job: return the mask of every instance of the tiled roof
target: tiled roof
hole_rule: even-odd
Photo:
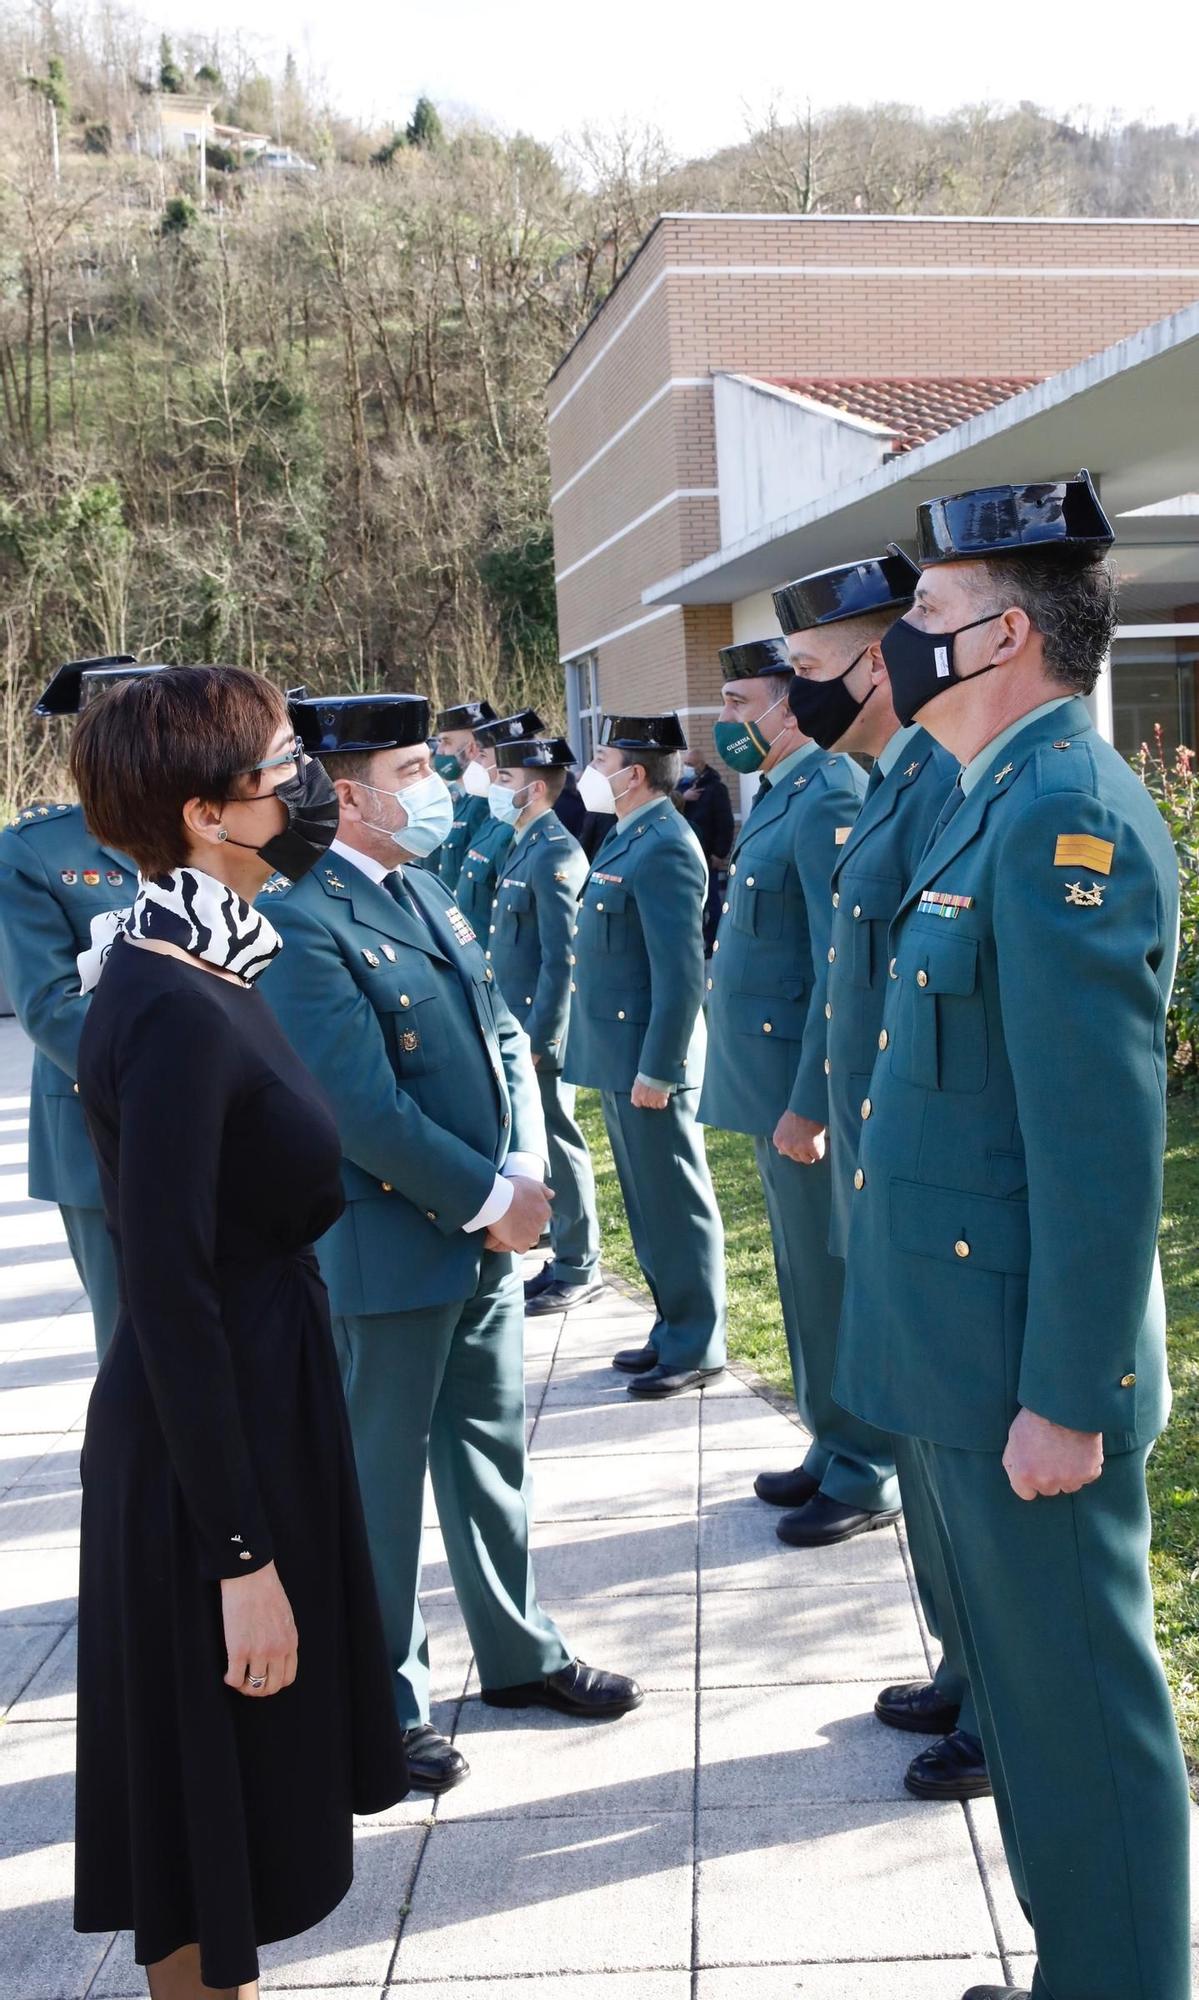
[[[903,453],[992,408],[1045,379],[1039,375],[916,378],[820,377],[768,377],[772,385],[798,393],[841,413],[875,422],[892,431],[892,452]]]

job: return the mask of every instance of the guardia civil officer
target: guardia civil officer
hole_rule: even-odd
[[[487,793],[488,780],[474,732],[482,724],[496,720],[496,711],[488,701],[471,699],[451,706],[439,713],[436,720],[437,742],[436,770],[449,787],[454,810],[450,831],[437,854],[435,868],[451,894],[455,894],[467,846],[488,818]]]
[[[525,1286],[526,1314],[537,1315],[567,1310],[596,1296],[602,1287],[599,1269],[600,1241],[592,1166],[586,1141],[575,1120],[575,1087],[562,1076],[570,1013],[574,934],[580,892],[589,870],[585,855],[554,810],[574,754],[562,738],[498,741],[491,809],[513,833],[490,918],[488,956],[505,1001],[529,1037],[546,1124],[550,1179],[556,1195],[550,1225],[551,1258]]]
[[[76,960],[92,944],[92,919],[114,909],[128,909],[137,890],[137,869],[128,857],[94,840],[77,805],[58,804],[29,807],[0,835],[0,968],[20,1024],[33,1043],[27,1184],[31,1198],[57,1202],[75,1266],[91,1306],[98,1357],[103,1358],[115,1328],[118,1309],[116,1266],[104,1216],[96,1164],[86,1132],[75,1081],[78,1044],[87,1008]],[[125,655],[74,662],[59,669],[35,708],[39,717],[74,715],[117,682],[159,670]]]
[[[679,781],[686,740],[676,715],[604,717],[597,754],[579,781],[588,811],[617,817],[598,850],[581,901],[577,931],[575,983],[565,1072],[568,1082],[597,1088],[639,1264],[654,1300],[657,1318],[644,1348],[618,1352],[613,1365],[633,1376],[628,1394],[661,1398],[703,1385],[721,1372],[727,1355],[723,1230],[696,1116],[705,1052],[702,919],[708,872],[699,844],[669,798]]]
[[[832,951],[826,995],[830,1159],[832,1176],[830,1248],[843,1259],[860,1132],[873,1110],[869,1090],[888,981],[887,929],[957,774],[956,762],[918,725],[900,728],[879,643],[884,631],[912,602],[920,571],[897,551],[801,577],[774,594],[774,606],[795,669],[788,700],[801,729],[826,750],[874,757],[864,803],[837,855],[832,876]],[[915,1796],[958,1799],[983,1795],[990,1789],[969,1688],[964,1652],[919,1462],[909,1438],[892,1437],[908,1542],[927,1624],[942,1641],[943,1657],[933,1681],[885,1688],[875,1702],[875,1714],[888,1725],[941,1738],[914,1759],[904,1782]]]
[[[783,1474],[761,1473],[754,1484],[759,1497],[789,1510],[778,1522],[779,1537],[799,1546],[823,1546],[895,1522],[899,1498],[889,1441],[836,1406],[830,1391],[844,1268],[828,1249],[830,1170],[825,1145],[829,1093],[825,1066],[825,989],[829,963],[830,878],[837,854],[856,817],[865,781],[859,768],[846,758],[827,755],[798,729],[787,702],[793,672],[784,641],[777,637],[722,649],[724,707],[714,730],[717,751],[732,770],[762,773],[757,797],[733,849],[724,915],[708,972],[710,1052],[699,1114],[704,1123],[751,1134],[766,1202],[797,1402],[813,1441],[802,1466]]]
[[[307,750],[321,758],[338,791],[341,822],[328,859],[293,889],[277,878],[268,908],[286,944],[262,989],[337,1110],[347,1210],[317,1248],[330,1293],[399,1714],[415,1786],[440,1792],[468,1775],[464,1759],[429,1723],[428,1645],[418,1600],[423,1481],[430,1471],[451,1574],[478,1665],[483,1701],[508,1708],[539,1704],[585,1716],[620,1715],[642,1700],[635,1682],[578,1663],[537,1599],[532,1569],[523,1372],[523,1293],[515,1257],[537,1242],[551,1209],[542,1180],[547,1141],[526,1036],[500,998],[481,945],[445,887],[429,872],[400,865],[444,831],[451,803],[428,753],[428,705],[416,695],[365,695],[295,702],[292,713]]]
[[[943,1538],[1011,1874],[1036,1936],[1035,2000],[1188,2000],[1187,1779],[1164,1675],[1154,1645],[1144,1461],[1168,1413],[1163,1299],[1156,1254],[1164,1146],[1165,1024],[1178,932],[1178,875],[1172,844],[1154,803],[1121,757],[1094,730],[1083,698],[1096,686],[1115,624],[1114,582],[1105,554],[1113,536],[1088,475],[1058,482],[991,488],[924,504],[918,511],[919,588],[914,606],[882,641],[900,723],[917,719],[958,759],[963,772],[900,905],[889,943],[894,963],[856,1172],[836,1395],[862,1418],[916,1439]],[[982,1986],[971,2000],[992,2000],[1012,1989]]]
[[[460,908],[480,938],[488,934],[499,871],[512,841],[513,829],[505,798],[498,798],[498,812],[490,806],[496,796],[496,748],[500,743],[527,740],[543,735],[545,726],[534,710],[527,709],[511,716],[482,724],[473,732],[478,756],[466,766],[466,776],[488,807],[487,815],[471,837],[464,855],[455,893]]]

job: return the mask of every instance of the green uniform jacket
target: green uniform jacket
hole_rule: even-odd
[[[573,935],[588,864],[583,849],[550,809],[515,839],[498,887],[488,953],[505,1001],[525,1029],[543,1071],[562,1070],[571,1005],[571,973],[574,960]]]
[[[454,801],[455,817],[450,831],[445,840],[430,859],[430,869],[435,868],[440,879],[452,894],[456,894],[461,869],[467,850],[486,819],[491,818],[488,801],[460,787]]]
[[[60,805],[28,809],[0,835],[0,967],[18,1019],[35,1046],[31,1091],[28,1176],[30,1196],[70,1207],[102,1209],[98,1175],[75,1086],[78,1044],[88,1004],[81,990],[76,957],[91,944],[91,919],[100,912],[131,906],[137,887],[136,869],[129,858],[100,846],[87,829],[79,806]]]
[[[492,906],[496,895],[498,877],[513,839],[514,828],[489,813],[487,820],[477,831],[466,850],[459,875],[455,894],[460,908],[480,938],[488,938],[493,918]]]
[[[575,988],[565,1072],[568,1081],[615,1093],[630,1093],[638,1074],[675,1087],[698,1086],[702,1079],[706,1037],[702,1008],[703,982],[702,911],[708,888],[707,864],[696,839],[675,807],[665,799],[613,827],[596,855],[579,910],[576,950]]]
[[[894,965],[871,1087],[872,1117],[862,1126],[834,1395],[845,1407],[883,1427],[954,1448],[1001,1452],[1018,1406],[1076,1430],[1104,1433],[1113,1452],[1151,1440],[1168,1412],[1162,1297],[1156,1259],[1165,1127],[1165,1022],[1178,936],[1178,871],[1171,839],[1149,794],[1075,701],[1033,721],[1001,751],[922,858],[889,936]]]
[[[262,987],[291,1041],[333,1101],[342,1140],[346,1211],[317,1248],[336,1316],[387,1314],[466,1299],[478,1288],[485,1233],[462,1228],[484,1205],[510,1149],[546,1158],[544,1121],[526,1036],[501,1000],[478,942],[441,884],[425,870],[404,871],[404,882],[425,921],[420,922],[351,862],[334,856],[293,887],[274,877],[265,909],[284,939],[284,949],[262,978]]]
[[[874,1064],[888,982],[888,930],[959,770],[956,760],[921,729],[916,732],[886,776],[868,785],[865,802],[844,843],[839,847],[832,879],[832,944],[836,954],[828,973],[829,1136],[832,1168],[831,1250],[842,1259],[845,1255],[854,1169]]]
[[[825,996],[832,911],[829,884],[839,846],[857,816],[866,782],[860,768],[847,757],[812,751],[754,804],[743,826],[729,869],[728,899],[709,969],[709,1059],[698,1116],[707,1125],[769,1137],[786,1110],[824,1125],[829,1110],[825,1060]]]

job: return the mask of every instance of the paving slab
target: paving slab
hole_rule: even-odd
[[[859,1682],[775,1687],[706,1688],[701,1694],[699,1717],[699,1802],[704,1808],[791,1805],[905,1798],[902,1776],[923,1741],[883,1727],[871,1713],[873,1690]]]
[[[22,1481],[0,1498],[0,1547],[7,1551],[42,1551],[72,1549],[78,1546],[81,1497],[79,1489],[60,1493],[51,1485]]]
[[[647,1452],[634,1456],[623,1452],[593,1459],[589,1465],[586,1480],[580,1480],[578,1461],[573,1455],[560,1458],[537,1456],[533,1475],[534,1518],[541,1523],[575,1520],[628,1519],[682,1515],[693,1520],[697,1506],[699,1465],[697,1455],[688,1451]]]
[[[0,1627],[0,1714],[10,1714],[39,1676],[61,1642],[59,1628],[50,1625],[10,1626]]]
[[[78,1580],[78,1555],[75,1549],[0,1552],[0,1623],[13,1624],[49,1623],[60,1626],[74,1617]]]
[[[943,1958],[922,1963],[895,1960],[866,1963],[840,1963],[827,1966],[743,1967],[702,1970],[698,1976],[695,2000],[957,2000],[973,1983],[1003,1983],[1004,1977],[998,1958]]]
[[[986,1904],[963,1813],[957,1806],[882,1801],[870,1804],[812,1804],[799,1813],[789,1806],[699,1811],[698,1947],[701,1964],[760,1964],[970,1955],[991,1932]]]
[[[111,1940],[106,1934],[78,1935],[72,1930],[73,1846],[69,1839],[41,1842],[34,1848],[0,1853],[0,1990],[7,2000],[82,2000],[94,1991],[93,1984]],[[140,2000],[145,2000],[145,1981],[142,1977]]]
[[[534,1525],[532,1545],[539,1598],[549,1607],[570,1599],[606,1594],[655,1594],[694,1588],[696,1573],[696,1529],[694,1519],[669,1517],[626,1521],[552,1522]]]
[[[894,1527],[883,1528],[824,1549],[799,1549],[781,1542],[776,1531],[781,1511],[753,1497],[704,1508],[701,1521],[702,1558],[707,1588],[764,1591],[770,1588],[898,1581],[907,1576]]]
[[[0,1730],[0,1853],[14,1853],[58,1845],[71,1839],[74,1825],[74,1790],[75,1735],[73,1722],[58,1721],[21,1724],[7,1722]]]
[[[704,1399],[703,1443],[705,1452],[767,1448],[796,1449],[798,1453],[795,1463],[800,1463],[807,1447],[807,1438],[796,1422],[759,1397],[719,1396]]]
[[[473,1767],[471,1781],[442,1797],[438,1814],[441,1822],[517,1816],[553,1818],[692,1810],[695,1784],[695,1695],[689,1691],[658,1692],[638,1710],[610,1721],[585,1721],[538,1708],[519,1711],[494,1710],[475,1697],[464,1703],[454,1741]]]
[[[440,1823],[429,1835],[394,1974],[401,1989],[416,1980],[468,1980],[486,1972],[490,1978],[691,1966],[693,1847],[691,1813],[633,1814],[551,1819],[510,1819]]]
[[[702,1687],[858,1680],[869,1683],[921,1678],[928,1668],[907,1580],[898,1580],[862,1585],[813,1585],[755,1595],[731,1590],[704,1590],[700,1626],[700,1677]]]
[[[532,1457],[572,1455],[581,1458],[595,1455],[669,1449],[698,1451],[700,1397],[699,1392],[657,1402],[637,1402],[622,1392],[611,1400],[598,1399],[581,1405],[572,1400],[561,1401],[552,1381],[538,1419]]]
[[[728,1504],[753,1501],[764,1508],[766,1503],[757,1502],[753,1492],[754,1480],[759,1472],[787,1472],[802,1465],[808,1442],[806,1434],[798,1431],[794,1440],[766,1447],[735,1448],[704,1452],[701,1457],[701,1506],[714,1511]],[[770,1507],[769,1513],[776,1520],[783,1510]]]
[[[691,2000],[691,1973],[677,1970],[673,1971],[640,1971],[633,1973],[562,1974],[510,1979],[485,1979],[477,1988],[478,2000]],[[472,1988],[460,1981],[388,1987],[388,1995],[406,1994],[409,2000],[463,2000]],[[313,2000],[337,2000],[337,1996],[313,1996]]]
[[[16,1639],[52,1640],[49,1650],[39,1647],[42,1656],[34,1673],[28,1678],[8,1712],[9,1723],[49,1722],[74,1723],[76,1713],[77,1628],[72,1624],[56,1636],[53,1627],[12,1627],[0,1631],[0,1661],[6,1641]]]

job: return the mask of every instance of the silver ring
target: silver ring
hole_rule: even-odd
[[[249,1687],[256,1690],[260,1689],[266,1685],[267,1676],[259,1677],[247,1676],[247,1683]]]

